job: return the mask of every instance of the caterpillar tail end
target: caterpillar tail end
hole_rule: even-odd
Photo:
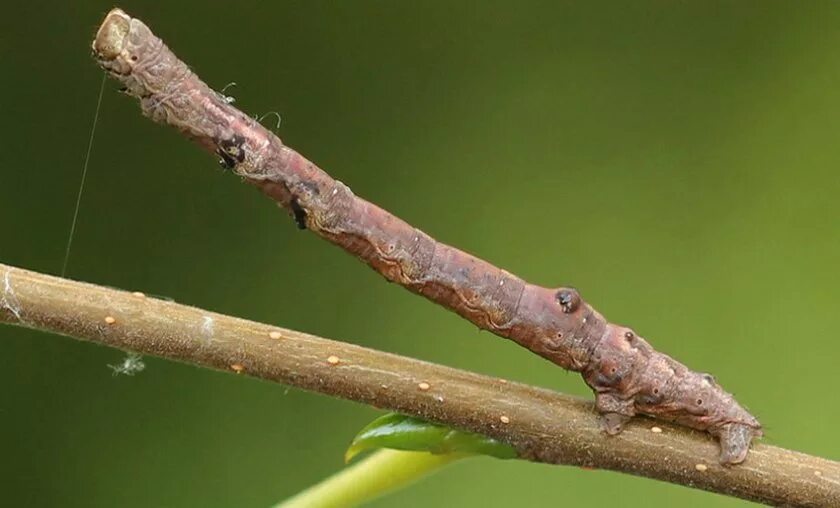
[[[722,426],[718,432],[721,452],[719,460],[722,465],[735,465],[744,462],[748,453],[752,439],[763,435],[762,429],[739,423],[729,423]]]

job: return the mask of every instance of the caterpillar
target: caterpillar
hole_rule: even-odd
[[[693,371],[676,360],[656,350],[631,328],[610,323],[571,287],[547,288],[531,284],[512,274],[470,254],[440,242],[379,207],[354,195],[350,189],[289,147],[257,121],[232,106],[231,101],[202,82],[144,23],[115,8],[107,15],[93,41],[93,55],[101,67],[123,84],[125,93],[139,98],[142,112],[156,122],[173,126],[217,156],[221,165],[239,175],[286,208],[300,228],[310,230],[351,253],[388,279],[454,312],[483,329],[513,341],[564,369],[579,372],[593,392],[602,427],[607,434],[617,434],[632,416],[643,414],[707,432],[720,439],[720,463],[733,465],[745,461],[752,439],[762,435],[761,424],[708,374]]]

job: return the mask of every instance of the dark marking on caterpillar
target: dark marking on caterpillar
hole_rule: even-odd
[[[230,170],[234,168],[237,164],[242,163],[245,159],[245,149],[244,151],[245,138],[239,134],[235,134],[232,138],[216,140],[217,148],[215,152],[220,158],[219,163],[224,169]]]
[[[556,298],[564,313],[571,313],[576,310],[580,303],[580,296],[576,289],[564,288],[556,292]]]
[[[300,184],[302,188],[312,196],[320,196],[320,189],[316,183],[309,181],[305,181]]]
[[[305,210],[301,207],[297,199],[292,199],[290,202],[290,206],[294,220],[299,230],[303,230],[307,229],[306,220],[307,214]]]

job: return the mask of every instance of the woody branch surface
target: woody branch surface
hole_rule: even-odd
[[[648,419],[635,419],[621,435],[607,437],[596,425],[597,416],[591,403],[550,391],[344,343],[123,291],[77,282],[0,264],[0,321],[127,350],[281,383],[394,411],[494,437],[514,446],[522,460],[609,469],[775,505],[800,506],[840,506],[840,463],[768,445],[756,444],[746,464],[726,468],[715,461],[715,444],[709,435]]]

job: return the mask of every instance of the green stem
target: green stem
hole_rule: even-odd
[[[321,482],[274,506],[274,508],[344,508],[358,505],[378,497],[386,493],[406,486],[454,461],[469,455],[460,453],[441,454],[437,455],[426,452],[414,452],[383,449],[372,454],[363,460],[335,474]]]

